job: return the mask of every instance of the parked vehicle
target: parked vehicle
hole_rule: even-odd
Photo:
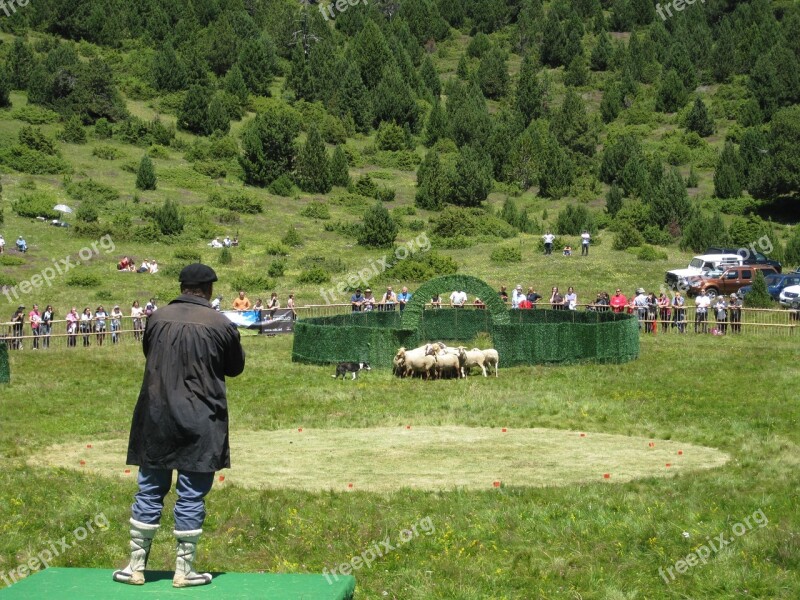
[[[665,283],[672,289],[676,289],[689,290],[689,278],[695,276],[699,276],[706,272],[716,269],[723,269],[728,266],[734,266],[744,264],[744,258],[738,254],[731,253],[729,254],[709,254],[696,256],[692,259],[687,268],[670,270],[665,275]]]
[[[771,259],[761,253],[757,252],[751,248],[737,248],[715,247],[711,246],[706,250],[706,254],[738,254],[744,258],[744,264],[772,265],[778,273],[782,273],[782,265],[779,261]]]
[[[704,289],[706,293],[712,300],[720,294],[726,295],[737,292],[743,287],[751,284],[757,272],[761,271],[765,276],[777,274],[774,266],[768,265],[758,265],[750,264],[744,265],[731,266],[720,273],[716,271],[710,271],[702,275],[688,278],[690,286],[687,295],[691,297],[698,295]]]
[[[785,287],[779,295],[779,303],[784,306],[795,309],[800,309],[800,285]]]
[[[764,277],[768,292],[773,299],[778,301],[781,291],[787,287],[792,286],[800,285],[800,271],[786,274],[774,274]],[[748,285],[743,287],[739,290],[739,294],[743,296],[751,291],[753,285]]]

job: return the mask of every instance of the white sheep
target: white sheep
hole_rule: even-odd
[[[398,351],[395,357],[394,364],[405,369],[405,375],[409,376],[415,373],[424,373],[428,378],[430,375],[430,370],[434,367],[433,351],[430,343],[426,345],[410,350],[401,347]]]
[[[472,367],[477,366],[481,368],[484,377],[488,377],[485,366],[485,357],[482,351],[478,349],[474,349],[468,351],[461,347],[460,346],[462,366],[462,372],[466,378],[466,376]]]
[[[436,368],[437,377],[441,378],[442,374],[447,371],[454,371],[457,377],[462,377],[463,374],[461,358],[455,354],[445,352],[441,352],[434,355]]]
[[[494,348],[481,350],[474,348],[473,351],[480,351],[484,354],[485,360],[484,365],[490,368],[494,365],[495,375],[498,378],[499,353]]]

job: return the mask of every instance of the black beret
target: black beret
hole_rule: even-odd
[[[216,274],[212,268],[206,265],[199,263],[194,263],[183,268],[179,276],[179,282],[186,285],[197,285],[216,282],[218,279]]]

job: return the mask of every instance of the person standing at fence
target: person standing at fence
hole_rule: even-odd
[[[140,306],[138,300],[134,300],[132,304],[131,313],[134,335],[136,341],[140,341],[142,336],[143,326],[142,318],[144,314],[144,310]]]
[[[249,310],[251,306],[251,302],[247,297],[244,290],[239,290],[238,297],[234,299],[232,305],[233,309],[240,312]]]
[[[148,319],[144,336],[143,349],[146,360],[143,382],[132,419],[126,464],[139,466],[138,489],[131,509],[130,528],[130,559],[127,567],[113,572],[113,581],[140,586],[145,583],[144,573],[153,539],[160,524],[165,497],[172,485],[173,470],[178,470],[176,490],[178,497],[174,509],[176,549],[176,565],[173,580],[173,587],[189,587],[210,584],[212,575],[194,571],[197,548],[206,514],[204,498],[210,492],[216,471],[230,467],[228,407],[225,379],[242,374],[245,364],[245,355],[236,326],[224,316],[211,308],[212,285],[218,279],[212,268],[197,262],[184,268],[179,275],[181,295]]]
[[[666,333],[670,322],[671,312],[670,305],[670,301],[668,297],[665,293],[661,292],[657,301],[659,309],[659,315],[662,326],[662,333]]]
[[[41,316],[37,304],[34,304],[33,307],[28,316],[33,338],[33,349],[36,350],[39,348],[39,340],[41,333]]]
[[[703,334],[707,333],[707,313],[711,303],[704,289],[701,289],[699,294],[695,300],[696,307],[695,324],[694,329],[697,334],[699,328]]]
[[[633,306],[637,316],[640,330],[643,328],[648,331],[647,325],[648,309],[648,297],[645,292],[644,288],[638,288],[633,299]]]
[[[24,323],[25,313],[24,314],[25,306],[20,305],[11,318],[12,330],[11,348],[19,350],[23,348]]]
[[[397,295],[397,298],[400,312],[403,312],[407,303],[411,300],[412,294],[408,290],[407,286],[403,286],[401,293]]]
[[[74,305],[66,316],[67,328],[67,347],[76,347],[77,339],[78,323],[80,318],[77,312],[77,309]]]
[[[577,295],[572,286],[570,286],[566,295],[564,298],[564,303],[566,307],[570,310],[577,310],[578,299]]]
[[[123,315],[119,305],[115,305],[112,309],[112,311],[110,315],[111,319],[111,334],[112,344],[117,344],[120,338],[121,322]]]
[[[86,347],[90,346],[90,334],[92,330],[92,315],[89,307],[85,307],[85,308],[80,318],[80,323],[79,327],[80,331],[83,335],[83,346]]]
[[[625,295],[621,293],[621,289],[616,289],[615,294],[610,298],[610,302],[611,310],[615,313],[623,313],[628,302],[628,301]]]
[[[559,292],[558,287],[553,287],[552,290],[550,300],[551,308],[554,310],[564,310],[564,298]]]
[[[397,298],[391,286],[389,286],[384,294],[381,299],[380,303],[382,310],[387,311],[394,311],[395,305],[397,301]]]
[[[55,314],[52,305],[48,305],[42,315],[42,321],[40,325],[40,333],[42,340],[42,348],[45,349],[49,348],[50,344],[50,337],[52,329],[52,322],[55,316]]]
[[[297,317],[296,307],[294,295],[293,293],[289,293],[287,301],[287,309],[290,309],[292,312],[292,321],[296,321]]]
[[[350,300],[351,306],[351,312],[361,312],[364,301],[364,297],[360,288],[356,289],[354,295],[353,293]]]
[[[741,327],[742,301],[735,292],[730,295],[730,300],[728,304],[729,308],[729,317],[731,333],[741,333]]]
[[[717,331],[722,334],[725,334],[727,329],[727,304],[724,296],[720,295],[717,299],[714,309],[715,309],[715,314],[717,327]]]
[[[108,314],[102,305],[97,307],[95,314],[95,329],[97,337],[98,345],[102,346],[107,328],[107,322]]]
[[[678,290],[672,300],[673,314],[673,327],[677,327],[679,333],[685,333],[686,321],[686,317],[685,300],[681,293]]]

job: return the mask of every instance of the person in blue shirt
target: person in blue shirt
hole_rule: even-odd
[[[351,297],[351,308],[352,312],[358,312],[362,311],[364,301],[364,297],[360,288],[355,290],[355,293]]]
[[[411,299],[412,295],[408,290],[408,288],[404,286],[402,289],[401,293],[397,295],[397,299],[399,304],[399,308],[401,312],[403,311],[407,302]]]

